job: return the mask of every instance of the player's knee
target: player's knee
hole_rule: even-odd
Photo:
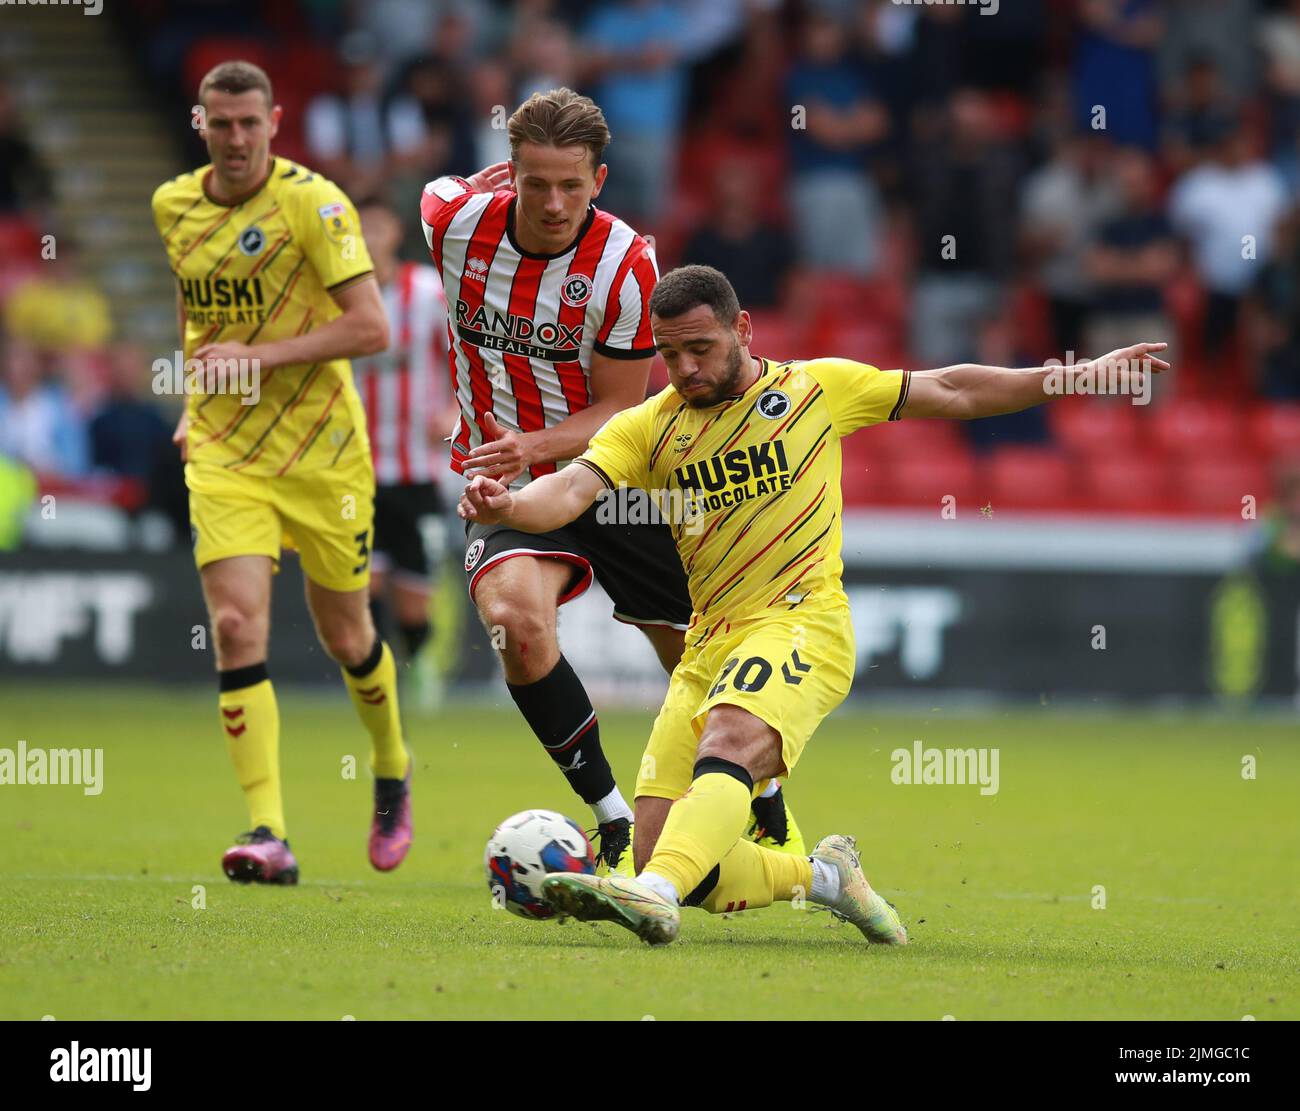
[[[374,633],[366,628],[363,622],[337,623],[322,627],[319,631],[319,638],[324,649],[331,659],[342,666],[355,667],[364,661],[374,647]]]
[[[496,647],[508,658],[516,658],[549,645],[554,638],[552,619],[537,607],[528,605],[508,596],[498,596],[479,604],[480,616]]]
[[[219,651],[225,654],[243,654],[262,645],[266,638],[266,621],[264,616],[248,612],[236,605],[222,605],[213,615],[213,628]]]

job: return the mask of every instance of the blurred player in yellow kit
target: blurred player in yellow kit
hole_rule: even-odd
[[[872,943],[905,944],[908,936],[895,909],[867,883],[852,837],[829,835],[806,857],[780,853],[742,839],[750,799],[769,779],[791,773],[816,727],[850,692],[856,658],[848,601],[841,585],[841,437],[871,424],[908,417],[972,418],[1021,410],[1049,399],[1047,382],[1063,368],[1014,369],[969,365],[912,373],[828,357],[780,364],[750,355],[751,325],[726,277],[709,267],[685,266],[662,277],[650,300],[655,345],[665,358],[671,385],[648,401],[612,416],[573,464],[514,493],[488,477],[475,477],[460,500],[462,517],[532,532],[558,528],[585,510],[604,489],[646,488],[670,517],[694,608],[683,654],[648,743],[636,792],[636,879],[555,873],[543,880],[543,896],[556,911],[582,919],[611,919],[654,945],[672,942],[679,929],[679,904],[719,913],[804,897],[857,926]],[[1140,344],[1103,357],[1167,370],[1167,364],[1149,356],[1165,344]],[[642,844],[642,831],[660,831],[652,844]],[[1093,373],[1089,363],[1063,373]]]
[[[212,163],[163,184],[153,196],[153,214],[178,285],[177,310],[186,363],[186,408],[175,435],[185,458],[193,541],[216,650],[220,724],[249,807],[251,827],[222,858],[225,874],[239,882],[297,883],[299,867],[287,843],[278,760],[279,716],[267,665],[271,585],[284,545],[299,551],[309,605],[322,647],[338,663],[361,721],[370,735],[375,791],[369,849],[372,865],[383,871],[399,865],[411,843],[408,754],[403,741],[392,652],[375,634],[367,603],[375,483],[364,413],[347,360],[385,350],[389,339],[384,307],[353,205],[333,182],[269,152],[281,118],[265,71],[234,60],[215,67],[201,81],[197,120]]]

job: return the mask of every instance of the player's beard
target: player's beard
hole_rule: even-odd
[[[719,404],[736,393],[745,361],[738,339],[733,336],[732,347],[728,355],[724,374],[714,389],[705,395],[687,399],[687,405],[696,408],[708,408]]]

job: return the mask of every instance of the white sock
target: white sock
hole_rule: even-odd
[[[678,893],[674,885],[670,881],[663,877],[647,871],[643,871],[636,876],[636,882],[641,883],[655,892],[675,906],[679,905],[680,901]]]
[[[810,858],[812,869],[812,882],[809,897],[812,901],[825,905],[834,903],[840,896],[840,877],[839,870],[831,864],[816,858]]]
[[[590,804],[598,824],[609,822],[622,818],[633,820],[633,812],[616,786],[609,794],[594,803]]]
[[[774,778],[769,783],[768,787],[761,793],[759,797],[764,798],[771,798],[780,790],[781,786],[780,781]]]

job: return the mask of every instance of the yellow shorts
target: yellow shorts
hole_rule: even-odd
[[[306,577],[326,589],[346,592],[368,587],[373,523],[374,477],[369,456],[358,454],[350,465],[276,477],[232,473],[219,466],[188,463],[185,468],[195,560],[200,568],[217,560],[242,555],[265,555],[274,560],[278,571],[282,547],[296,548]]]
[[[811,736],[823,719],[843,701],[851,686],[856,659],[851,619],[847,604],[833,609],[807,612],[797,611],[753,620],[697,650],[688,647],[672,676],[665,702],[653,726],[637,780],[636,795],[676,800],[684,795],[691,785],[698,744],[708,712],[718,704],[736,705],[763,720],[780,734],[785,771],[792,771]],[[756,783],[756,793],[766,784]]]

